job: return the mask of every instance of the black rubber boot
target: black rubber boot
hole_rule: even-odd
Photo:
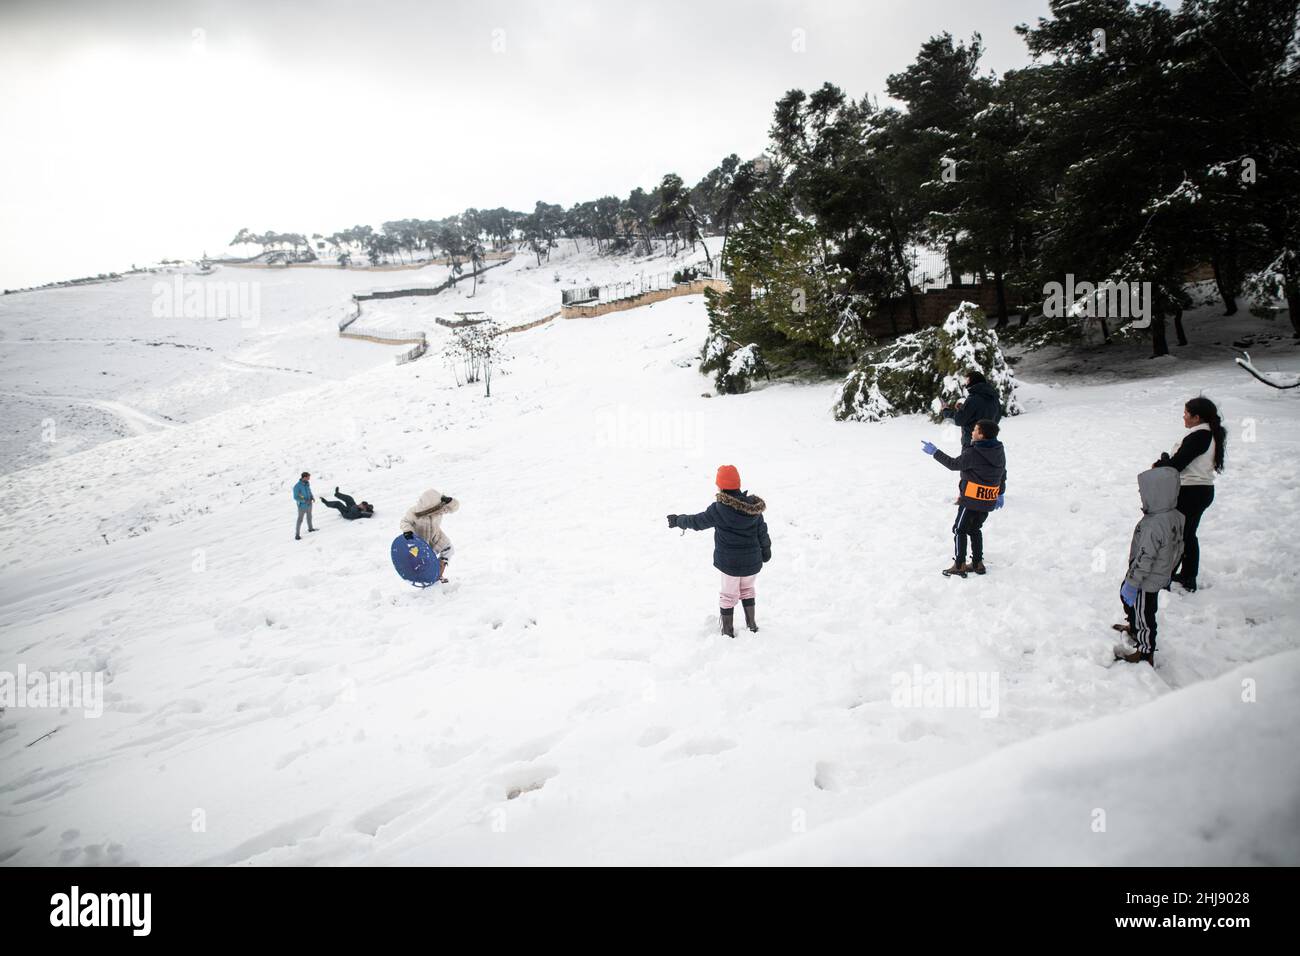
[[[758,632],[758,627],[756,622],[755,599],[751,598],[742,600],[742,605],[747,627],[752,632]]]
[[[733,625],[734,617],[734,608],[720,608],[721,632],[722,635],[734,638],[735,634]]]

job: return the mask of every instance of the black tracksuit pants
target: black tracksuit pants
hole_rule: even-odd
[[[1214,501],[1214,485],[1184,485],[1180,487],[1177,505],[1178,511],[1184,515],[1184,551],[1180,567],[1175,573],[1179,580],[1185,584],[1195,587],[1198,575],[1200,554],[1197,533],[1201,517]]]
[[[1151,592],[1139,591],[1135,598],[1134,606],[1123,605],[1129,627],[1133,634],[1139,650],[1144,653],[1154,653],[1156,645],[1158,598],[1159,592]]]
[[[982,562],[983,552],[982,526],[990,512],[974,510],[960,504],[958,508],[957,517],[953,527],[955,563],[962,564],[966,563],[967,547],[967,538],[969,537],[972,562]]]
[[[340,501],[331,501],[322,499],[325,505],[340,512],[343,518],[353,520],[367,514],[358,508],[353,497],[337,491],[336,496]]]

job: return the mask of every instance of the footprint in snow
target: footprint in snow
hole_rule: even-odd
[[[681,745],[665,755],[665,759],[676,757],[705,756],[715,756],[738,746],[736,741],[722,737],[703,737],[689,739]]]
[[[662,742],[672,735],[673,732],[671,728],[660,726],[648,728],[641,733],[636,742],[639,747],[652,747]]]
[[[819,761],[815,764],[813,781],[817,789],[825,791],[836,791],[842,789],[842,783],[839,779],[838,768],[831,762]]]

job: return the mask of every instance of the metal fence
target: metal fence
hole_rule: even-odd
[[[909,274],[909,283],[915,288],[925,291],[929,289],[940,289],[955,285],[980,285],[980,276],[975,273],[953,273],[948,259],[942,252],[921,248],[909,249],[909,255],[914,258],[914,265]]]
[[[580,287],[562,290],[562,305],[568,305],[598,300],[600,293],[600,286],[583,286]]]
[[[680,277],[681,281],[690,281],[694,279],[723,277],[720,258],[714,258],[711,265],[706,262],[682,267],[671,272],[663,272],[647,275],[643,273],[627,281],[596,287],[584,287],[562,291],[562,305],[589,304],[599,304],[633,298],[651,292],[667,290],[678,284],[674,277]]]

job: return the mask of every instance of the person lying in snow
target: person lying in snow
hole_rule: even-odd
[[[1004,446],[996,439],[1000,428],[995,422],[985,419],[975,424],[970,445],[955,460],[927,441],[921,443],[923,452],[951,470],[959,470],[959,492],[957,517],[953,527],[954,543],[954,564],[942,574],[965,578],[970,570],[979,575],[984,575],[982,526],[990,512],[1004,506],[1006,479],[1006,459]],[[966,564],[968,536],[971,548],[971,564]]]
[[[771,543],[763,513],[767,507],[762,499],[740,490],[740,477],[735,466],[723,465],[717,471],[715,483],[719,490],[713,503],[703,512],[693,515],[669,514],[667,518],[669,527],[696,530],[715,529],[713,563],[722,575],[720,598],[721,634],[734,638],[734,609],[738,602],[742,605],[749,630],[757,633],[755,602],[755,579],[762,567],[771,557]]]
[[[334,491],[337,501],[331,501],[323,497],[321,499],[322,503],[327,507],[337,510],[344,519],[351,520],[373,517],[374,511],[373,505],[363,501],[359,504],[350,496],[340,492],[337,485]]]
[[[399,527],[407,541],[417,535],[426,541],[439,557],[442,573],[441,582],[447,582],[445,574],[450,558],[454,553],[454,548],[449,538],[441,529],[442,517],[459,509],[459,503],[456,499],[442,494],[435,489],[428,489],[421,495],[416,504],[407,511],[401,520]]]
[[[1147,662],[1153,666],[1157,627],[1156,618],[1159,591],[1169,585],[1175,566],[1183,556],[1184,516],[1177,508],[1180,483],[1177,469],[1161,466],[1139,473],[1138,480],[1143,516],[1135,527],[1130,547],[1128,568],[1119,593],[1127,620],[1127,625],[1114,625],[1115,629],[1134,639],[1136,647],[1125,642],[1115,648],[1116,659],[1131,663]]]

